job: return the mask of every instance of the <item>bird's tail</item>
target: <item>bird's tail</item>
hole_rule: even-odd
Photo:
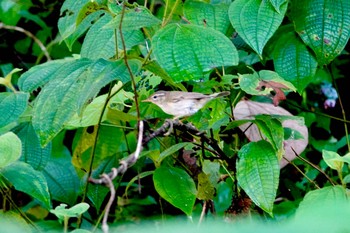
[[[223,92],[215,93],[210,95],[210,97],[214,98],[226,96],[230,95],[230,92],[229,91],[225,91]]]

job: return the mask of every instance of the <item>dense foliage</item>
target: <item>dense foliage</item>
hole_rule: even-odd
[[[183,224],[183,231],[195,230],[192,225],[205,225],[204,219],[226,231],[233,229],[245,232],[258,223],[262,231],[271,231],[264,223],[287,220],[284,230],[298,229],[314,231],[308,224],[316,219],[323,219],[317,230],[328,232],[332,229],[349,229],[346,223],[350,208],[347,198],[347,185],[350,181],[350,142],[348,132],[350,98],[346,95],[350,80],[345,74],[350,61],[349,51],[350,23],[350,0],[221,0],[205,1],[181,0],[123,2],[108,0],[28,0],[24,1],[2,0],[0,6],[0,184],[2,203],[0,221],[12,230],[21,232],[56,231],[92,232],[100,228],[107,233],[109,227],[118,231],[135,229],[129,224],[151,223],[150,232],[159,220],[188,217],[188,224]],[[196,92],[207,94],[228,91],[228,96],[213,99],[192,116],[174,120],[157,106],[143,101],[158,90]],[[246,216],[255,216],[263,221],[252,220]]]

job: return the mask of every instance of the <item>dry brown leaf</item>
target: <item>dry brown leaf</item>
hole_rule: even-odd
[[[255,115],[263,114],[267,114],[293,116],[288,111],[278,106],[274,106],[273,104],[256,102],[248,100],[241,100],[236,106],[233,111],[234,118],[237,120],[246,119],[254,119]],[[286,128],[290,128],[300,132],[303,135],[304,139],[292,140],[294,139],[285,140],[284,143],[285,157],[289,160],[293,160],[296,156],[292,149],[293,148],[297,154],[299,154],[304,151],[308,143],[308,131],[306,125],[301,125],[295,120],[286,120],[282,122],[282,126]],[[262,139],[261,134],[255,124],[251,125],[251,123],[247,123],[239,127],[245,134],[249,140],[254,141],[258,141]],[[282,168],[289,163],[283,158],[280,162],[280,167]]]

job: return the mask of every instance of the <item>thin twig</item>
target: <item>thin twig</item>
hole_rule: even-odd
[[[208,202],[204,201],[201,213],[198,224],[199,227],[203,221],[204,218],[207,211],[207,203]]]
[[[318,189],[320,189],[320,188],[315,181],[311,180],[302,170],[288,159],[285,157],[282,158],[284,159],[293,166],[311,183]]]
[[[129,73],[129,74],[133,88],[134,93],[134,97],[136,109],[138,122],[140,122],[140,112],[138,100],[138,95],[137,91],[136,82],[132,71],[129,64],[127,54],[126,46],[123,33],[122,30],[122,26],[123,20],[125,13],[126,5],[125,1],[127,0],[123,0],[123,5],[121,15],[119,26],[119,32],[121,40],[124,53],[124,62],[126,66]]]
[[[326,173],[317,166],[312,163],[309,161],[305,159],[298,154],[297,153],[292,146],[291,148],[297,158],[308,164],[318,171],[326,177],[333,186],[337,185],[336,184]],[[291,162],[284,157],[285,160],[290,163]]]
[[[104,216],[102,222],[102,229],[104,233],[108,233],[109,229],[109,227],[107,223],[108,217],[110,210],[112,204],[115,199],[115,188],[112,181],[108,175],[104,174],[101,176],[107,181],[106,186],[110,188],[110,197],[108,203],[106,204]]]
[[[120,161],[120,165],[118,168],[114,168],[111,172],[106,175],[112,180],[120,174],[124,174],[128,168],[132,166],[137,160],[143,148],[142,144],[143,140],[143,134],[144,126],[143,121],[139,121],[139,133],[138,138],[137,147],[134,153],[130,154],[129,156],[124,159]],[[91,177],[90,176],[89,181],[96,184],[108,184],[108,180],[107,180],[103,177],[96,179],[95,179]]]
[[[20,27],[16,26],[5,25],[4,23],[0,22],[0,29],[5,28],[3,29],[13,30],[24,33],[25,34],[29,37],[33,39],[38,45],[42,51],[45,55],[48,61],[52,60],[46,48],[42,42],[34,35],[31,32],[24,29]]]

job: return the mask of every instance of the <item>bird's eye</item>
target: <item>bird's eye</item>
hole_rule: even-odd
[[[152,98],[155,100],[158,98],[157,94],[156,96],[155,94]]]

